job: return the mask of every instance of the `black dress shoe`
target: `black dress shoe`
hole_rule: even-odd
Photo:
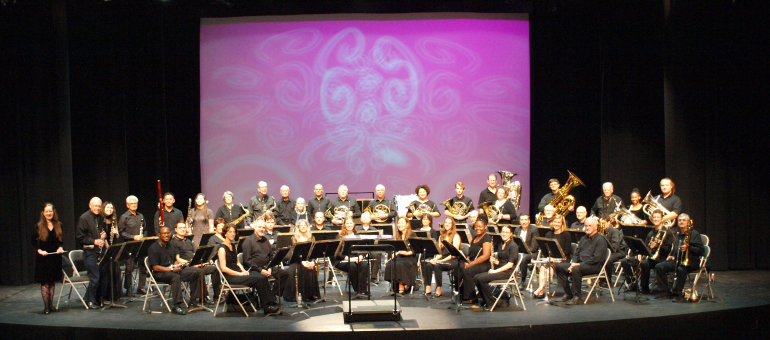
[[[568,302],[572,300],[573,298],[574,297],[570,295],[566,295],[561,298],[562,299],[556,300],[559,302]]]
[[[279,310],[279,306],[275,304],[269,304],[264,307],[264,313],[267,314],[271,314],[275,313]]]
[[[675,297],[672,302],[676,303],[680,303],[687,302],[687,301],[683,296],[679,295]]]
[[[209,296],[206,296],[204,300],[204,303],[208,304],[206,305],[211,305],[215,303],[214,299],[213,301]]]
[[[651,291],[648,289],[642,289],[641,292],[643,294],[651,294]]]
[[[608,284],[607,281],[603,280],[600,280],[598,284],[599,287],[604,288],[608,288]]]
[[[136,293],[136,294],[141,295],[145,295],[146,293],[147,292],[143,289],[138,289]]]
[[[664,299],[668,299],[672,298],[672,296],[669,292],[666,292],[659,294],[654,298],[660,300]]]
[[[135,297],[135,295],[132,291],[128,291],[125,296],[131,298]]]
[[[48,306],[46,305],[44,309],[43,313],[47,315],[50,313],[50,310]]]
[[[182,308],[180,307],[176,307],[172,309],[172,313],[180,315],[186,315],[186,311]]]
[[[576,296],[574,298],[566,302],[566,305],[578,305],[583,303],[582,297]]]
[[[98,305],[92,302],[88,302],[87,306],[89,310],[96,309],[100,308],[99,307]]]
[[[628,292],[632,292],[637,290],[636,284],[632,283],[628,284],[626,284],[624,288],[624,291]]]

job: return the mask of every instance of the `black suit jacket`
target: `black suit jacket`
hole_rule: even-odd
[[[537,242],[535,238],[539,236],[538,228],[533,224],[531,224],[528,229],[524,242],[528,247],[531,252],[536,253],[539,248]],[[521,236],[522,227],[520,226],[515,229],[514,234],[516,236]]]

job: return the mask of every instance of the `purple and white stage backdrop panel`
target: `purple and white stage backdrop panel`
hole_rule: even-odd
[[[246,203],[257,191],[257,182],[267,181],[270,195],[279,196],[279,186],[289,185],[292,197],[312,197],[313,184],[322,183],[327,193],[336,192],[339,184],[346,184],[351,192],[372,191],[379,182],[387,187],[387,196],[411,194],[419,183],[431,186],[430,198],[437,204],[455,195],[454,184],[459,181],[466,183],[466,194],[476,202],[489,174],[501,170],[517,173],[524,190],[520,212],[528,212],[530,168],[530,91],[529,24],[526,15],[453,14],[375,15],[354,15],[204,19],[200,27],[201,145],[202,188],[209,197],[219,197],[226,189],[234,192],[236,202]]]

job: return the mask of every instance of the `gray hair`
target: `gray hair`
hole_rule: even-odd
[[[223,201],[225,197],[229,195],[230,196],[234,198],[234,196],[232,192],[230,191],[225,191],[223,194]]]
[[[134,201],[135,200],[138,204],[138,198],[136,196],[132,195],[131,195],[126,198],[126,203],[130,203],[130,201]]]

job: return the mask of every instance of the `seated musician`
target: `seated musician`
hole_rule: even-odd
[[[410,287],[414,286],[417,274],[417,261],[416,257],[412,251],[398,251],[393,259],[386,264],[385,271],[385,280],[392,282],[393,291],[397,290],[398,294],[402,294]],[[397,229],[394,238],[397,240],[406,240],[411,236],[412,232],[410,223],[405,216],[400,216],[397,221]]]
[[[313,301],[319,298],[320,294],[318,276],[314,261],[310,260],[308,261],[304,260],[299,263],[293,263],[289,265],[288,272],[288,282],[284,291],[283,296],[284,300],[293,302],[297,300],[297,294],[302,297],[302,301]],[[315,241],[314,237],[311,232],[309,224],[306,220],[299,220],[292,238],[292,246],[298,243],[311,242]]]
[[[640,259],[641,261],[641,278],[640,276],[641,293],[650,294],[649,284],[650,268],[654,268],[659,261],[647,258],[643,260],[641,259],[642,255],[632,254],[632,256],[622,259],[621,262],[625,278],[625,291],[634,291],[638,288],[635,283],[636,279],[633,273],[633,269],[640,265]],[[661,210],[655,210],[652,214],[650,219],[653,223],[654,229],[649,232],[645,239],[645,243],[653,254],[658,252],[658,256],[666,256],[670,251],[673,240],[670,232],[665,229],[662,233],[662,241],[660,245],[652,239],[658,235],[662,227],[662,218],[663,214]]]
[[[496,189],[496,195],[497,199],[493,204],[499,209],[500,213],[498,224],[510,224],[518,220],[518,218],[515,207],[514,207],[512,202],[507,198],[508,194],[507,190],[502,187]]]
[[[189,262],[193,259],[195,253],[193,244],[190,240],[186,238],[188,229],[184,220],[178,220],[175,226],[175,235],[170,239],[169,246],[176,255],[176,263],[185,264]],[[183,276],[187,270],[195,272],[197,276],[204,275],[210,275],[214,290],[214,295],[218,297],[221,287],[221,281],[218,272],[215,267],[198,265],[196,266],[188,266],[181,271]],[[201,289],[193,290],[191,288],[190,295],[194,305],[200,302]],[[204,302],[209,304],[214,303],[208,294],[208,288],[203,288]]]
[[[277,232],[274,230],[276,223],[276,218],[272,212],[269,212],[264,215],[264,227],[265,231],[264,236],[269,242],[271,245],[275,245],[275,240],[277,236]]]
[[[511,275],[518,258],[518,247],[516,243],[512,241],[512,231],[510,225],[501,226],[500,233],[504,242],[496,250],[497,256],[490,258],[490,262],[494,267],[483,273],[476,274],[472,279],[481,295],[478,306],[473,306],[472,309],[480,308],[483,306],[486,310],[493,305],[496,298],[492,295],[492,290],[489,283],[496,280],[507,280]]]
[[[586,206],[578,206],[575,211],[576,216],[577,220],[571,224],[570,229],[584,231],[585,219],[586,221],[587,215],[587,211],[585,207]]]
[[[336,260],[335,268],[348,273],[348,277],[352,288],[361,298],[369,294],[368,290],[369,266],[368,262],[364,260],[363,256],[354,256],[340,255]],[[352,217],[347,217],[344,221],[343,226],[337,238],[341,240],[346,236],[357,234],[354,221]]]
[[[256,270],[250,271],[246,270],[241,263],[239,263],[234,243],[236,235],[236,226],[226,225],[223,231],[225,240],[219,248],[217,255],[220,268],[225,278],[230,284],[239,285],[244,285],[256,289],[261,304],[264,308],[265,314],[273,313],[279,310],[278,302],[276,300],[275,295],[270,292],[270,286],[268,280],[270,273],[269,269]],[[233,296],[228,296],[228,305],[236,304]],[[261,244],[269,244],[266,241]]]
[[[544,217],[538,227],[543,227],[547,229],[550,229],[550,224],[554,218],[556,209],[553,206],[549,204],[544,207]]]
[[[374,231],[378,230],[377,228],[371,225],[371,214],[368,212],[363,212],[360,219],[361,223],[362,224],[357,226],[354,228],[358,231],[370,231],[370,230]]]
[[[601,271],[601,267],[606,259],[608,245],[605,237],[598,233],[598,219],[592,216],[587,219],[585,225],[586,235],[579,242],[575,253],[573,253],[571,262],[563,262],[556,265],[555,270],[559,286],[564,288],[565,295],[560,301],[565,302],[569,305],[577,305],[582,303],[582,277],[585,275],[597,274]],[[571,275],[572,281],[572,287],[566,277]]]
[[[448,250],[441,241],[445,240],[453,245],[456,249],[460,249],[461,245],[461,241],[460,237],[457,233],[455,221],[452,217],[446,217],[442,226],[438,244],[439,250],[441,254],[437,255],[423,264],[423,273],[425,285],[425,294],[430,296],[431,290],[432,278],[435,272],[436,291],[432,298],[438,298],[442,296],[442,287],[443,271],[447,271],[456,269],[458,265],[458,260],[450,254]],[[458,282],[454,282],[456,288]]]
[[[217,246],[223,243],[224,239],[223,233],[224,234],[223,230],[227,222],[224,218],[218,218],[214,221],[215,227],[215,233],[208,239],[207,245]],[[217,247],[215,251],[219,248]]]
[[[605,268],[608,278],[613,271],[614,263],[627,257],[628,251],[628,247],[623,236],[623,232],[611,225],[610,225],[606,232],[606,237],[612,252]],[[609,285],[603,278],[599,283],[601,287],[608,289]]]
[[[424,214],[421,219],[421,228],[416,231],[420,231],[427,232],[427,237],[432,239],[436,239],[437,237],[437,231],[433,229],[432,224],[433,217],[428,214]]]
[[[172,312],[175,314],[185,315],[184,299],[182,287],[182,281],[189,282],[190,286],[191,292],[197,291],[200,292],[200,282],[199,277],[200,271],[186,270],[182,270],[179,266],[175,266],[175,252],[168,246],[171,236],[170,228],[163,226],[159,229],[159,239],[149,247],[147,260],[148,265],[152,270],[152,274],[156,281],[170,284],[172,293],[174,305]]]
[[[267,278],[271,277],[275,277],[276,281],[272,286],[272,294],[279,296],[287,284],[289,274],[279,266],[268,267],[274,256],[275,252],[266,235],[266,224],[265,220],[259,218],[250,225],[254,228],[254,233],[245,239],[242,245],[242,251],[243,265],[250,271],[259,273]]]
[[[571,258],[572,252],[571,241],[572,243],[572,237],[569,233],[565,231],[566,220],[563,215],[556,214],[551,224],[551,230],[545,236],[545,238],[557,240],[565,256],[565,260]],[[539,275],[539,286],[533,293],[533,297],[540,299],[545,298],[545,284],[552,282],[554,263],[548,263],[543,266],[540,266]],[[548,270],[550,266],[551,270]]]
[[[520,227],[515,228],[514,235],[520,237],[535,257],[537,255],[538,245],[535,238],[539,236],[539,231],[535,226],[531,225],[530,216],[527,214],[523,214],[519,216]],[[519,268],[519,272],[521,276],[520,283],[520,289],[522,290],[526,289],[526,280],[528,271],[528,267],[532,259],[532,255],[525,253],[523,257]]]
[[[674,244],[665,261],[655,265],[655,273],[659,285],[663,287],[668,287],[667,273],[675,271],[675,281],[672,291],[657,296],[656,299],[674,298],[674,302],[682,302],[686,301],[682,295],[682,292],[688,273],[699,269],[700,263],[699,259],[704,250],[700,233],[694,229],[690,230],[691,234],[688,242],[686,238],[688,227],[690,223],[690,216],[684,213],[677,216],[677,222],[678,228],[673,229]],[[686,266],[684,265],[685,259],[690,262]]]
[[[463,270],[461,275],[463,280],[461,284],[462,288],[463,300],[472,303],[478,301],[473,279],[477,274],[489,272],[490,264],[489,260],[493,249],[491,236],[487,234],[487,224],[485,220],[480,219],[473,225],[477,235],[471,242],[468,255],[470,262],[463,265]]]
[[[314,230],[331,230],[331,228],[325,225],[325,217],[324,212],[315,212],[314,221],[315,223],[311,229]]]

